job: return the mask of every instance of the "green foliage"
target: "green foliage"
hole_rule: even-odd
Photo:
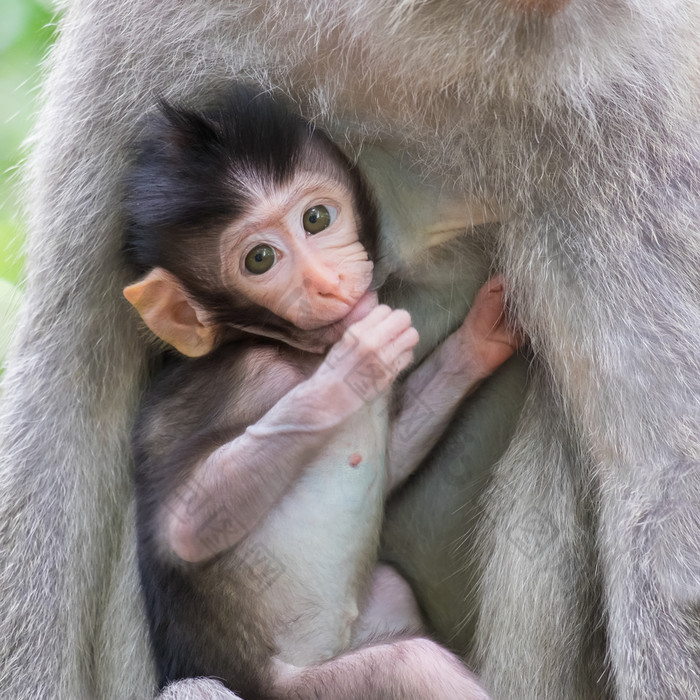
[[[6,352],[22,294],[18,286],[22,278],[24,233],[18,205],[18,170],[22,156],[22,143],[29,132],[35,107],[40,75],[39,65],[54,35],[54,14],[48,1],[28,0],[3,0],[0,15],[0,144],[0,364]]]
[[[35,0],[2,0],[0,27],[0,114],[0,277],[16,283],[21,279],[22,257],[21,253],[24,235],[18,214],[17,171],[21,156],[21,145],[30,129],[39,79],[39,65],[51,41],[54,32],[53,13],[48,3]]]

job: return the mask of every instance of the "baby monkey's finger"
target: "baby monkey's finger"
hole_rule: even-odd
[[[503,275],[499,274],[487,280],[482,289],[489,293],[503,291],[505,290],[505,280]]]
[[[372,309],[364,318],[349,326],[348,330],[352,332],[355,336],[360,336],[371,331],[376,326],[381,323],[392,314],[392,309],[388,305],[382,304]]]
[[[381,348],[378,352],[382,362],[396,371],[397,373],[406,367],[411,361],[413,354],[413,349],[418,342],[419,338],[417,330],[410,326],[394,339]]]
[[[419,335],[417,330],[413,326],[409,326],[391,341],[388,345],[389,352],[395,355],[399,355],[407,350],[411,350],[419,343]]]
[[[395,343],[407,330],[411,328],[411,316],[406,310],[400,309],[395,310],[376,327],[375,332],[374,341],[378,350],[380,350],[389,344]]]
[[[396,361],[396,368],[397,374],[405,369],[411,365],[414,359],[413,349],[409,349],[400,354]]]

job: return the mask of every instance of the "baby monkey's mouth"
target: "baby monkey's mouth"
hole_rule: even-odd
[[[346,315],[336,323],[342,324],[344,329],[361,320],[378,304],[377,292],[369,288],[358,300]]]
[[[326,329],[332,329],[334,333],[338,333],[339,340],[343,333],[350,326],[364,318],[378,303],[377,293],[369,288],[352,305],[348,304],[348,309],[346,314],[336,320],[324,326],[319,327],[319,331]]]
[[[305,329],[291,321],[272,315],[265,321],[242,324],[231,324],[233,328],[237,328],[248,334],[275,339],[297,349],[315,354],[323,354],[334,344],[340,340],[348,327],[364,318],[378,303],[377,293],[370,288],[366,290],[348,310],[344,315],[329,323],[312,328]]]
[[[346,315],[327,325],[314,329],[305,330],[298,329],[289,337],[285,339],[288,344],[299,349],[317,354],[324,353],[334,344],[340,340],[348,327],[361,320],[378,304],[377,292],[368,288],[350,309]]]

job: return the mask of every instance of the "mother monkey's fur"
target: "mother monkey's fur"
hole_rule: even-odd
[[[13,698],[148,698],[155,689],[135,574],[128,435],[137,395],[147,373],[147,348],[120,296],[126,279],[121,260],[120,180],[139,117],[158,96],[199,101],[238,75],[284,92],[333,133],[344,147],[361,152],[385,208],[386,264],[412,259],[407,241],[430,200],[419,193],[452,185],[500,211],[501,227],[481,227],[512,290],[512,301],[535,354],[522,408],[512,429],[503,427],[517,410],[524,369],[514,365],[482,393],[482,402],[432,459],[433,465],[395,502],[386,534],[386,553],[410,578],[439,635],[465,653],[497,698],[700,698],[700,354],[699,9],[693,0],[446,0],[440,3],[378,0],[234,2],[222,1],[83,0],[68,9],[52,59],[32,163],[28,289],[19,335],[5,376],[0,521],[0,695]],[[431,318],[431,298],[418,294],[428,275],[412,276],[408,264],[393,287],[402,304]],[[455,276],[454,294],[469,294],[488,273],[477,255],[471,274]],[[205,697],[195,682],[167,690],[170,698]],[[508,445],[477,445],[475,420]],[[459,439],[469,443],[460,462]]]

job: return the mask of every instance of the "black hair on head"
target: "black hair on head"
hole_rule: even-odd
[[[245,85],[236,85],[225,92],[212,108],[199,111],[161,101],[157,112],[146,119],[141,139],[136,143],[133,163],[125,179],[126,242],[125,249],[127,260],[139,275],[159,265],[175,274],[193,295],[222,317],[232,300],[224,289],[217,290],[213,262],[218,260],[219,240],[222,230],[245,212],[254,199],[250,186],[279,186],[290,180],[300,166],[314,167],[316,161],[331,175],[344,182],[354,192],[361,239],[373,259],[377,232],[377,216],[372,199],[356,167],[325,134],[286,108],[283,103],[269,94]]]
[[[215,108],[202,112],[161,101],[158,112],[145,121],[144,135],[136,145],[135,160],[125,180],[125,204],[127,220],[127,255],[140,272],[157,266],[180,267],[171,257],[183,244],[191,250],[190,244],[207,244],[206,238],[217,239],[223,226],[242,214],[250,200],[247,185],[251,177],[272,184],[282,184],[290,177],[311,134],[310,126],[265,93],[257,93],[247,86],[238,86],[226,94]]]

